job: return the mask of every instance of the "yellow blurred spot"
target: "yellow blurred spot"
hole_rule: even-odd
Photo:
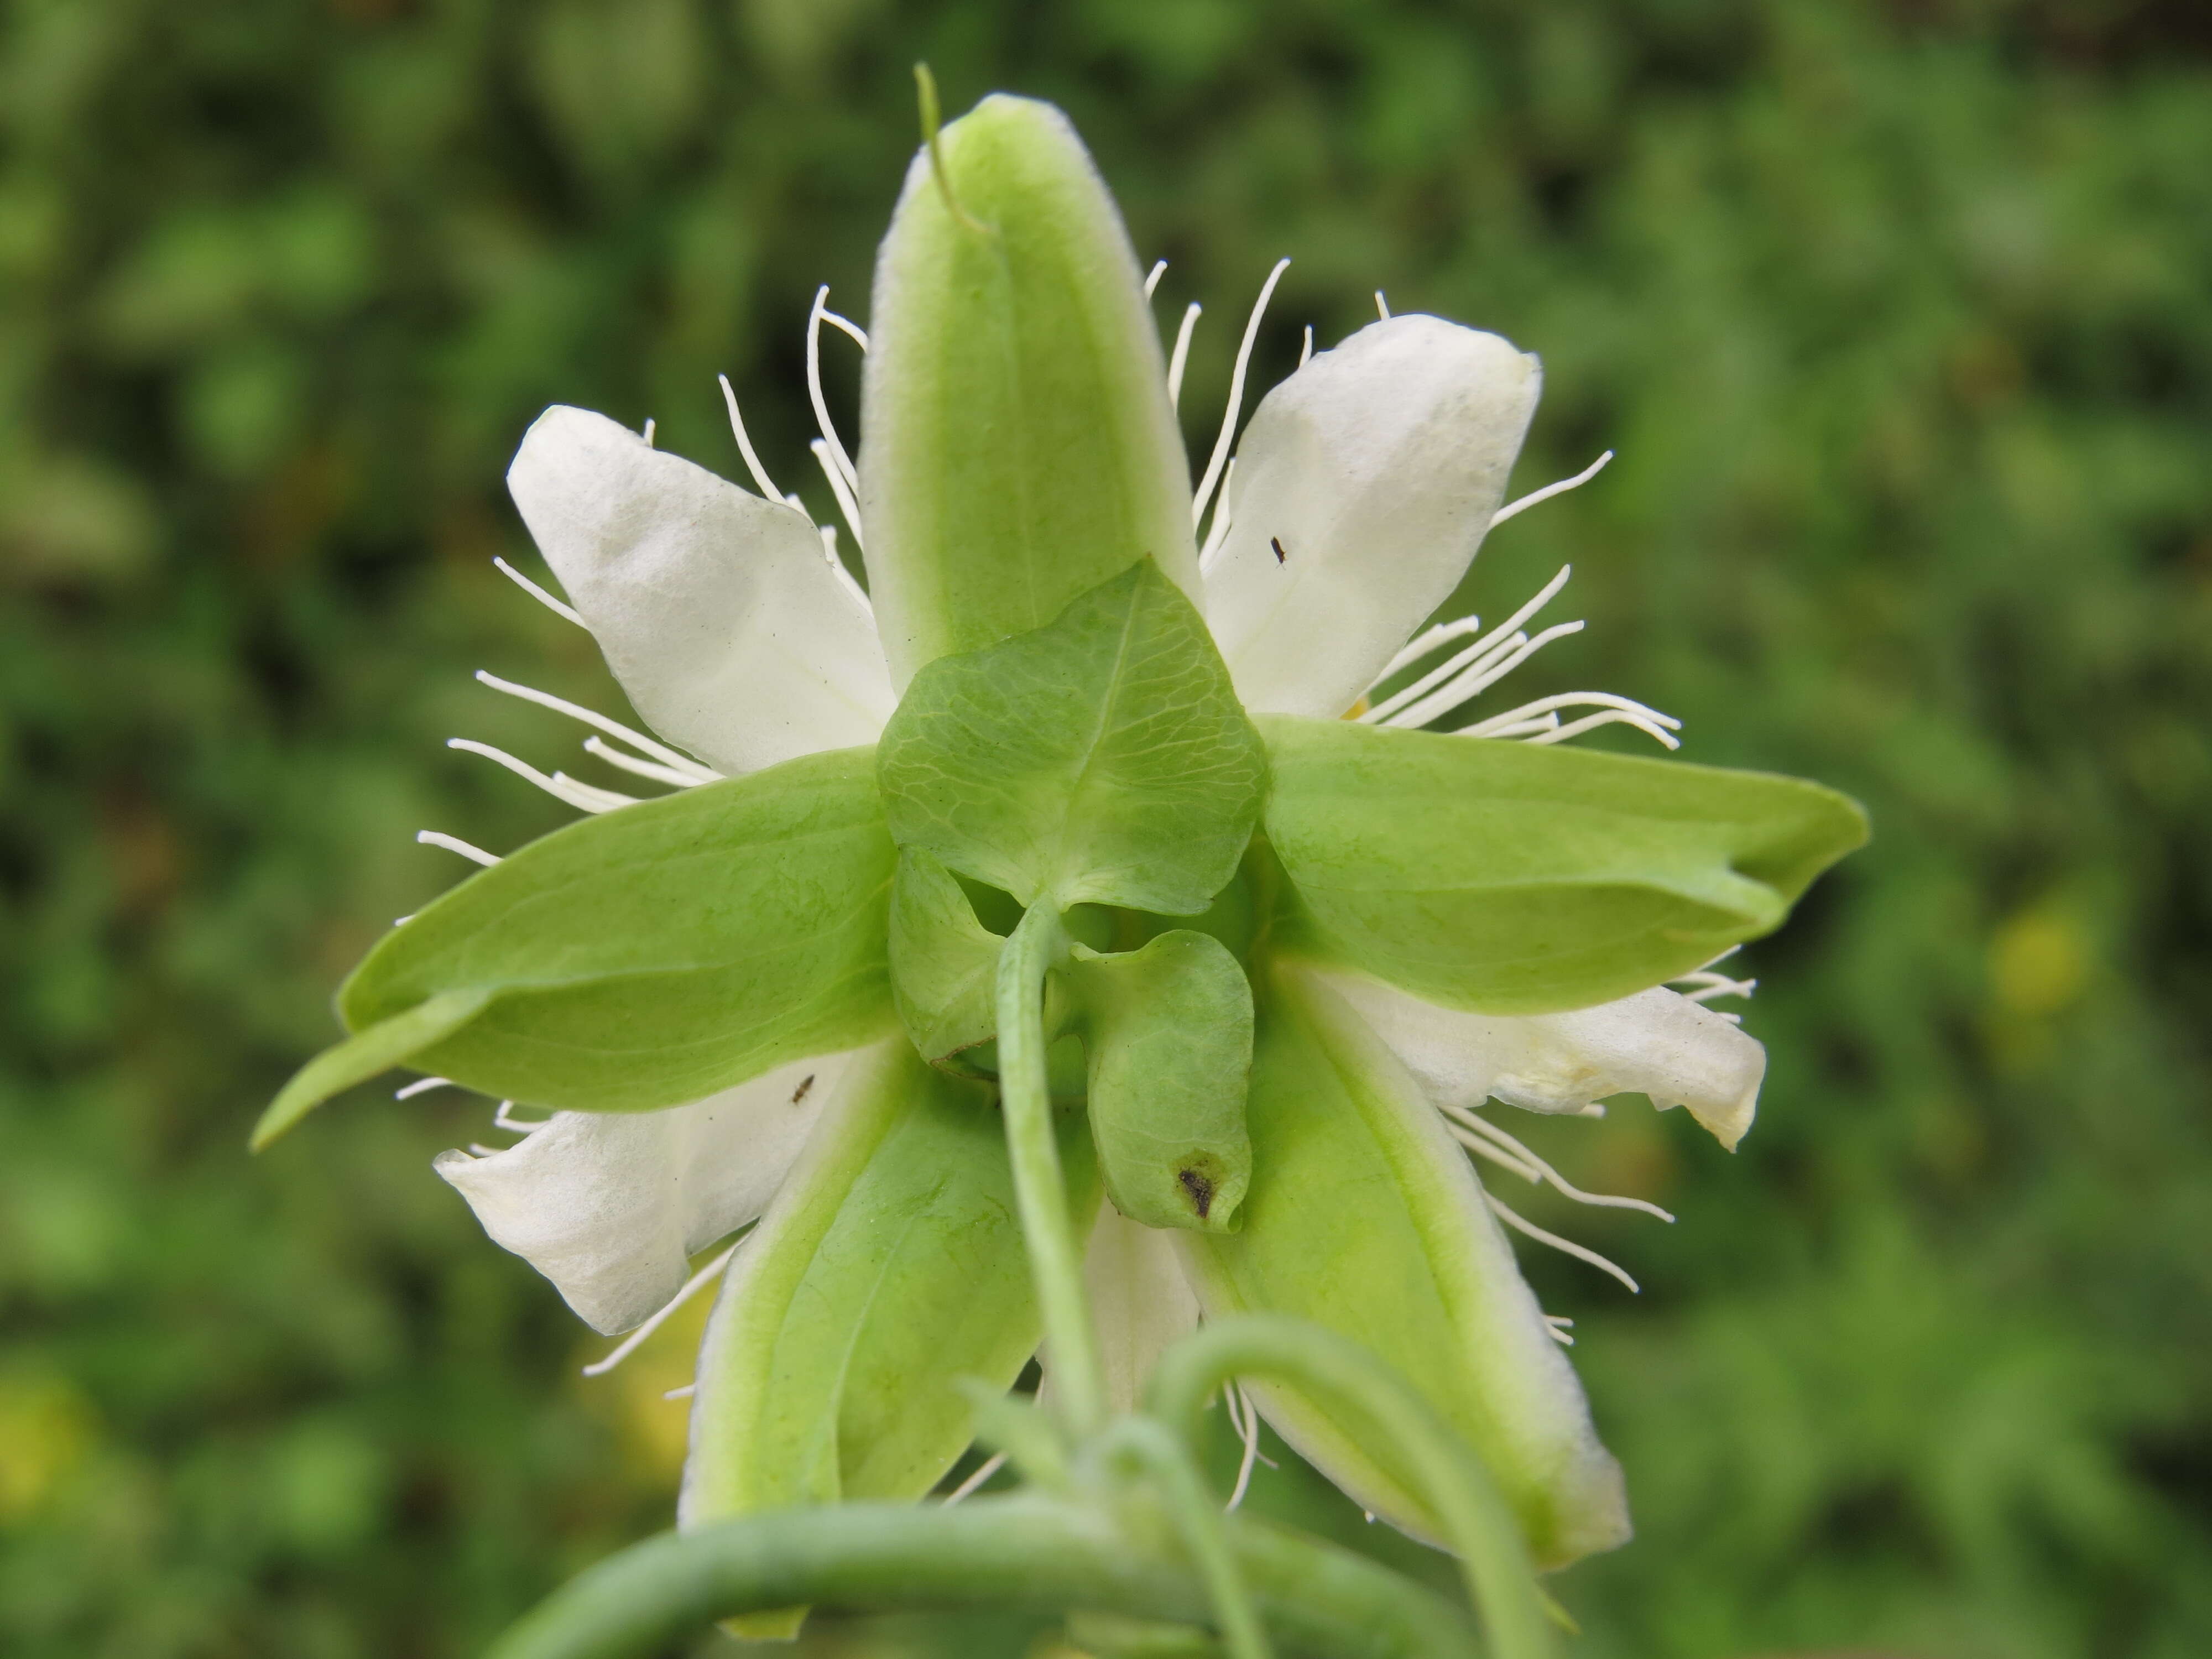
[[[2055,1014],[2078,997],[2088,975],[2088,949],[2079,930],[2064,916],[2048,911],[2027,911],[2015,916],[2001,927],[1990,945],[1988,967],[1992,994],[1998,1006],[2008,1013],[2033,1018]]]
[[[64,1377],[0,1377],[0,1525],[32,1515],[88,1456],[97,1438],[93,1408],[80,1391]]]

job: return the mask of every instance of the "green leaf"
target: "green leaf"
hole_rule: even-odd
[[[1261,720],[1273,775],[1265,830],[1292,884],[1312,953],[1367,972],[1441,1006],[1503,1015],[1553,1012],[1612,1000],[1692,970],[1734,944],[1771,932],[1815,875],[1866,840],[1866,817],[1854,801],[1818,785],[1778,775],[1552,747],[1273,715]]]
[[[313,1059],[289,1080],[258,1122],[248,1144],[257,1152],[285,1133],[319,1103],[402,1063],[426,1047],[464,1026],[484,1007],[492,993],[482,987],[440,993],[416,1006],[365,1029]]]
[[[1050,105],[995,95],[941,132],[945,179],[969,217],[962,223],[924,154],[916,156],[877,263],[862,410],[860,501],[873,605],[896,687],[937,656],[980,648],[1045,624],[1079,595],[1148,556],[1187,594],[1199,592],[1187,458],[1167,392],[1158,337],[1130,242],[1112,200],[1072,127]]]
[[[892,836],[901,847],[925,849],[954,870],[1011,892],[1026,908],[1048,894],[1061,910],[1085,901],[1176,915],[1199,913],[1232,876],[1258,814],[1266,776],[1265,754],[1197,611],[1148,562],[1079,597],[1048,625],[984,650],[937,659],[915,678],[878,745],[878,772]]]
[[[871,750],[819,754],[580,821],[529,845],[435,901],[378,945],[340,990],[339,1013],[356,1037],[310,1064],[280,1097],[286,1124],[350,1082],[401,1060],[491,1095],[569,1110],[645,1110],[695,1100],[795,1059],[860,1046],[891,1027],[884,921],[895,859],[873,785]],[[472,1018],[429,1019],[420,1010],[461,1008],[474,998]],[[362,1073],[374,1031],[380,1064]]]
[[[1241,965],[1218,939],[1180,929],[1162,934],[1135,952],[1103,957],[1078,946],[1065,975],[1074,1028],[1086,1045],[1089,1119],[1107,1194],[1121,1213],[1150,1226],[1225,1231],[1232,1226],[1251,1173],[1251,1148],[1245,1125],[1245,1097],[1252,1053],[1254,1014],[1250,988]]]
[[[731,1267],[703,1343],[681,1515],[687,1526],[750,1512],[859,1498],[914,1498],[930,1490],[970,1442],[971,1409],[955,1380],[979,1376],[995,1389],[1010,1387],[1036,1346],[1041,1327],[1015,1206],[1003,1127],[993,1090],[931,1069],[901,1039],[883,1044],[848,1073],[786,1187]],[[1061,1113],[1055,1121],[1072,1210],[1087,1218],[1097,1204],[1095,1169],[1079,1115]]]
[[[893,887],[890,915],[889,956],[893,994],[900,1019],[917,1051],[933,1064],[992,1039],[996,1034],[995,978],[1003,939],[981,924],[965,890],[939,860],[917,848],[901,854]]]
[[[1619,1468],[1596,1440],[1580,1386],[1545,1325],[1468,1164],[1414,1082],[1341,999],[1297,969],[1279,969],[1263,981],[1248,1113],[1255,1170],[1237,1233],[1175,1234],[1209,1321],[1242,1313],[1277,1313],[1313,1322],[1358,1344],[1410,1381],[1480,1457],[1517,1515],[1540,1564],[1550,1568],[1622,1541],[1628,1529]],[[1421,1537],[1443,1538],[1443,1523],[1421,1498],[1419,1474],[1294,1389],[1253,1383],[1270,1421],[1294,1447],[1361,1505]]]

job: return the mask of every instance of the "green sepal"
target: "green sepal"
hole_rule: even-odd
[[[1867,839],[1863,810],[1841,793],[1795,778],[1638,757],[1284,716],[1261,718],[1273,774],[1265,831],[1291,882],[1310,954],[1362,970],[1442,1006],[1489,1013],[1532,1015],[1618,999],[1694,969],[1730,946],[1773,930],[1815,875]]]
[[[562,1109],[641,1111],[693,1101],[795,1059],[858,1047],[893,1027],[884,921],[896,859],[873,785],[872,750],[823,752],[583,820],[533,842],[442,896],[380,942],[339,991],[339,1017],[356,1036],[309,1065],[280,1097],[285,1124],[365,1073],[339,1055],[381,1054],[495,1096]],[[470,1018],[407,1019],[421,1009],[463,1007],[472,998]]]
[[[1468,1161],[1413,1079],[1342,1000],[1297,968],[1280,964],[1262,979],[1248,1113],[1255,1170],[1237,1233],[1174,1235],[1209,1322],[1243,1313],[1275,1313],[1312,1322],[1361,1346],[1408,1380],[1480,1457],[1519,1519],[1539,1565],[1552,1568],[1623,1541],[1629,1529],[1619,1468],[1597,1442],[1579,1382],[1547,1329]],[[1419,1473],[1297,1391],[1269,1382],[1252,1384],[1273,1427],[1358,1504],[1416,1535],[1439,1541],[1446,1529],[1425,1501]]]
[[[1146,1225],[1219,1232],[1231,1230],[1250,1177],[1252,1151],[1245,1124],[1245,1098],[1252,1054],[1254,1012],[1250,987],[1238,962],[1217,939],[1180,929],[1159,935],[1138,951],[1103,957],[1077,945],[1065,974],[1072,1028],[1083,1037],[1086,1054],[1088,1113],[1103,1184],[1117,1210]]]
[[[1148,560],[1079,596],[1047,625],[982,650],[934,660],[915,678],[878,745],[878,770],[892,836],[901,848],[924,849],[953,870],[1009,892],[1025,908],[1048,896],[1060,911],[1087,902],[1175,915],[1200,913],[1235,872],[1260,810],[1267,775],[1265,753],[1198,612]]]
[[[873,605],[896,687],[937,656],[980,648],[1045,624],[1078,595],[1148,557],[1185,593],[1199,593],[1187,457],[1166,387],[1159,339],[1133,252],[1111,197],[1066,118],[1046,103],[994,95],[938,135],[942,174],[917,154],[878,258],[862,406],[860,504]]]
[[[901,854],[892,890],[890,915],[889,956],[893,995],[901,1021],[917,1052],[934,1065],[995,1036],[994,988],[998,959],[1004,941],[979,921],[965,888],[939,860],[917,848]]]
[[[443,992],[409,1010],[364,1029],[316,1056],[297,1072],[263,1114],[251,1136],[248,1149],[257,1152],[283,1134],[322,1101],[395,1066],[467,1024],[483,1009],[493,993],[483,987]]]
[[[731,1266],[702,1345],[680,1514],[686,1527],[737,1515],[860,1498],[915,1498],[929,1491],[970,1443],[974,1415],[956,1380],[973,1376],[1001,1391],[1010,1387],[1037,1346],[1041,1325],[1016,1212],[1003,1126],[992,1090],[927,1066],[900,1038],[855,1062],[775,1202]],[[1098,1202],[1095,1167],[1079,1114],[1054,1118],[1072,1211],[1088,1217]]]

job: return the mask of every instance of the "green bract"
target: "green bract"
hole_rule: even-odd
[[[1121,1213],[1150,1226],[1230,1231],[1250,1176],[1251,1149],[1245,1127],[1245,1103],[1253,1042],[1253,998],[1243,969],[1226,948],[1208,935],[1178,929],[1159,935],[1139,951],[1104,956],[1077,947],[1066,978],[1073,1026],[1086,1045],[1089,1115],[1106,1191]]]
[[[1261,722],[1273,771],[1266,832],[1291,881],[1316,957],[1358,969],[1445,1006],[1506,1014],[1537,1013],[1603,1003],[1688,972],[1735,945],[1771,931],[1814,876],[1866,839],[1865,815],[1849,798],[1797,779],[1619,756],[1274,716]]]
[[[1039,1317],[1013,1213],[1006,1146],[989,1089],[925,1066],[902,1042],[874,1050],[843,1091],[810,1155],[740,1251],[702,1351],[694,1455],[687,1471],[683,1504],[689,1521],[850,1497],[917,1497],[935,1483],[969,1442],[969,1410],[954,1380],[973,1375],[1006,1388],[1036,1349]],[[1079,1119],[1065,1119],[1061,1149],[1072,1206],[1087,1214],[1098,1189]]]
[[[1237,1233],[1182,1236],[1188,1262],[1215,1313],[1275,1311],[1310,1320],[1358,1342],[1408,1378],[1481,1455],[1521,1518],[1537,1559],[1553,1566],[1620,1542],[1628,1528],[1619,1469],[1597,1442],[1578,1389],[1541,1324],[1468,1164],[1403,1069],[1336,998],[1291,970],[1267,978],[1254,1060],[1249,1110],[1254,1176]],[[1429,1539],[1443,1536],[1441,1522],[1419,1498],[1420,1474],[1362,1439],[1322,1406],[1279,1389],[1267,1400],[1271,1423],[1365,1507]]]
[[[793,1059],[858,1046],[891,1024],[884,919],[896,859],[873,787],[869,750],[820,754],[574,823],[530,845],[441,897],[384,939],[342,988],[338,1012],[356,1038],[332,1054],[363,1054],[363,1066],[311,1066],[272,1103],[256,1137],[264,1142],[336,1091],[404,1059],[496,1097],[575,1109],[635,1111],[686,1103]]]
[[[1200,913],[1235,872],[1258,813],[1267,769],[1261,742],[1237,699],[1200,617],[1148,561],[1082,594],[1048,623],[997,645],[930,663],[915,678],[885,731],[877,763],[892,837],[903,848],[923,849],[952,869],[1008,891],[1024,907],[1045,898],[1062,910],[1087,901],[1174,915]]]
[[[703,1341],[681,1510],[687,1524],[848,1498],[916,1498],[934,1486],[972,1439],[971,1407],[956,1384],[976,1377],[1003,1391],[1037,1346],[1040,1321],[1014,1211],[1005,1140],[988,1090],[924,1066],[902,1042],[874,1050],[842,1093],[813,1151],[741,1249]],[[1061,1155],[1073,1206],[1085,1213],[1097,1203],[1096,1178],[1079,1121],[1066,1121]],[[769,1621],[754,1633],[783,1634]]]
[[[988,1042],[995,1035],[995,978],[1002,939],[979,922],[970,900],[957,878],[931,853],[911,848],[900,855],[891,899],[889,922],[889,957],[895,1003],[906,1033],[921,1057],[935,1063]]]
[[[993,96],[942,134],[943,181],[933,176],[927,155],[917,155],[878,258],[862,415],[861,511],[875,609],[895,685],[902,687],[925,662],[1037,629],[1106,579],[1148,557],[1185,593],[1198,592],[1188,471],[1133,251],[1112,199],[1066,119],[1048,104]]]

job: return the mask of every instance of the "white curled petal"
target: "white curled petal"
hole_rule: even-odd
[[[863,599],[829,567],[817,529],[797,508],[762,500],[679,457],[654,449],[620,424],[592,412],[557,405],[543,414],[526,434],[507,477],[511,493],[529,529],[640,714],[660,735],[731,775],[805,754],[873,742],[895,704],[874,622]]]
[[[1681,1104],[1725,1146],[1734,1149],[1752,1124],[1765,1064],[1764,1046],[1723,1016],[1667,988],[1655,988],[1586,1009],[1534,1017],[1497,1017],[1450,1011],[1365,978],[1330,974],[1329,978],[1440,1104],[1473,1109],[1489,1098],[1540,1113],[1571,1113],[1613,1094],[1643,1092],[1661,1109]]]
[[[1093,1312],[1109,1408],[1118,1415],[1135,1411],[1161,1352],[1196,1328],[1200,1309],[1168,1233],[1127,1219],[1109,1202],[1103,1203],[1085,1253],[1085,1278]]]
[[[850,1056],[834,1054],[794,1063],[691,1104],[646,1113],[558,1112],[513,1147],[483,1157],[448,1150],[433,1162],[436,1172],[462,1194],[494,1242],[526,1259],[552,1281],[577,1316],[609,1335],[635,1327],[666,1303],[684,1283],[690,1255],[762,1212],[789,1170]]]
[[[1268,393],[1243,434],[1229,503],[1232,528],[1205,573],[1205,612],[1243,702],[1253,710],[1335,718],[1356,702],[1407,640],[1449,596],[1466,570],[1498,507],[1540,392],[1540,365],[1500,337],[1425,315],[1407,315],[1366,326],[1333,350],[1320,354]]]

